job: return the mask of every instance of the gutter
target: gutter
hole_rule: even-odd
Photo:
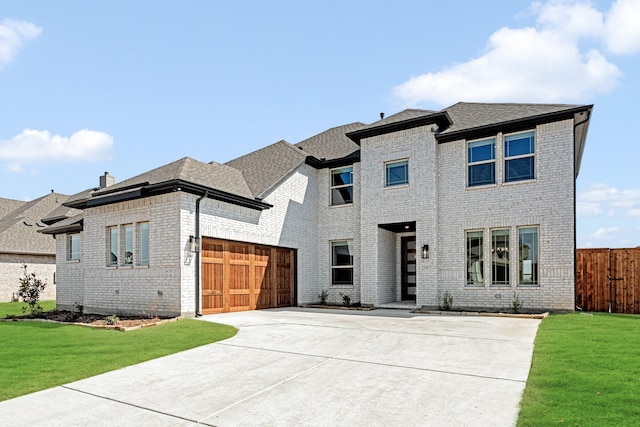
[[[200,270],[200,249],[202,248],[197,248],[196,252],[195,273],[195,317],[201,317],[202,315],[200,308],[201,271]],[[195,222],[195,233],[196,241],[201,243],[200,228],[200,202],[208,196],[209,190],[205,190],[205,193],[196,200],[195,215],[196,215]]]
[[[577,171],[574,170],[573,191],[574,213],[574,222],[573,226],[574,242],[574,252],[573,250],[574,264],[573,272],[574,280],[574,307],[580,310],[582,309],[576,305],[577,284],[577,274],[576,270],[577,262],[577,196],[576,191]],[[575,162],[576,150],[576,131],[579,126],[589,122],[593,106],[586,111],[586,118],[578,123],[575,123],[573,128],[574,142],[573,146],[574,150],[574,169],[578,167],[576,160]],[[583,134],[584,139],[586,142],[586,130]],[[581,148],[584,149],[584,140]]]

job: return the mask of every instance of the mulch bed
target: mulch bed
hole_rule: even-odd
[[[23,320],[42,321],[48,321],[71,324],[101,328],[111,328],[124,331],[146,327],[154,326],[159,324],[177,320],[177,318],[164,318],[144,316],[117,316],[117,320],[114,324],[114,319],[109,315],[87,314],[68,311],[55,311],[44,312],[40,316],[36,317],[30,315],[14,316],[1,320],[8,320],[19,321]]]

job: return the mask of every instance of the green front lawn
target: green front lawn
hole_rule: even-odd
[[[640,316],[595,313],[591,315],[577,314],[551,315],[542,321],[536,337],[532,365],[521,405],[518,426],[543,426],[556,425],[579,426],[640,426]]]
[[[8,316],[21,316],[26,314],[30,314],[30,312],[28,304],[23,302],[15,302],[13,303],[0,303],[0,319],[6,318]],[[43,311],[50,311],[55,309],[56,304],[55,300],[48,300],[46,301],[40,301],[39,304],[43,309]],[[23,307],[27,307],[25,312],[22,311]]]
[[[181,319],[176,322],[127,332],[42,322],[0,322],[0,401],[74,381],[152,359],[232,337],[237,333],[235,327],[190,319]],[[0,319],[9,314],[21,314],[22,303],[0,303]]]

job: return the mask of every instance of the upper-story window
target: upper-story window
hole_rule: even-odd
[[[468,154],[467,158],[468,168],[468,186],[486,185],[495,183],[495,139],[491,138],[478,141],[473,141],[468,143]]]
[[[408,172],[408,160],[402,160],[398,161],[389,162],[385,163],[385,186],[388,187],[407,184],[409,183]]]
[[[524,180],[534,179],[535,138],[533,130],[530,132],[522,133],[505,136],[504,141],[505,149],[504,153],[505,161],[505,182],[510,182]]]
[[[67,238],[67,260],[80,260],[81,256],[81,241],[79,232],[73,234],[69,234]]]
[[[334,206],[349,204],[353,203],[353,167],[344,167],[331,170],[331,205]]]

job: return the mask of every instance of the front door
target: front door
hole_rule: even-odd
[[[402,251],[402,267],[401,300],[416,300],[416,240],[415,236],[408,236],[406,237],[402,237],[401,241]]]

